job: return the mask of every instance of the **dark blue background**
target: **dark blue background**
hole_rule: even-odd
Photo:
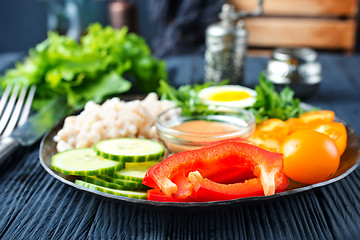
[[[38,43],[42,41],[46,38],[47,30],[47,20],[46,11],[43,3],[38,0],[0,0],[0,53],[17,51],[26,52],[29,48],[33,47]],[[147,24],[149,23],[148,14],[148,0],[134,0],[133,2],[136,4],[138,13],[138,20],[139,34],[142,35],[149,43],[155,32],[155,25]],[[108,19],[105,18],[104,23],[109,24]],[[103,1],[105,6],[108,1]],[[102,15],[107,16],[106,12]],[[106,11],[106,7],[103,9]]]
[[[137,6],[137,22],[139,34],[144,37],[156,56],[161,57],[168,55],[202,53],[204,50],[204,29],[211,23],[217,21],[217,15],[221,7],[225,0],[137,0],[130,0]],[[46,38],[47,28],[47,17],[44,5],[40,0],[0,0],[0,53],[19,51],[26,52],[32,47]],[[96,14],[103,15],[103,24],[109,24],[106,5],[112,0],[82,0],[91,2],[96,1],[103,7],[99,8]],[[360,44],[357,44],[355,53],[359,53]],[[357,39],[359,39],[359,31],[357,31]],[[62,2],[66,0],[56,0]]]

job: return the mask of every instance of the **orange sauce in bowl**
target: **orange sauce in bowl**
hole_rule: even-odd
[[[190,144],[179,144],[168,142],[166,144],[169,150],[174,153],[182,151],[191,150],[199,148],[203,146],[207,143],[217,141],[236,136],[237,135],[225,136],[229,134],[235,133],[241,129],[241,127],[230,123],[224,122],[213,121],[199,120],[191,120],[183,122],[178,125],[172,127],[172,129],[189,134],[180,135],[176,136],[180,141],[188,142]]]
[[[182,114],[182,109],[178,107],[169,109],[160,114],[157,118],[155,123],[158,135],[170,153],[175,153],[188,150],[192,150],[200,148],[212,142],[238,137],[245,138],[249,138],[254,133],[255,127],[255,119],[252,113],[244,109],[234,108],[221,106],[211,108],[212,112],[208,114],[195,114],[190,116]]]
[[[207,133],[209,134],[214,133],[221,133],[240,130],[239,129],[239,127],[235,125],[233,125],[229,123],[213,121],[199,120],[193,120],[189,121],[183,122],[182,123],[176,126],[172,127],[173,129],[178,130],[183,132],[198,133],[202,133],[200,134]]]

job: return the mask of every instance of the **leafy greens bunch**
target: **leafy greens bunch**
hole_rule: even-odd
[[[253,106],[248,108],[254,115],[258,124],[265,120],[271,118],[277,118],[282,120],[286,120],[293,117],[297,117],[304,112],[300,105],[301,101],[297,98],[294,98],[294,92],[291,88],[287,86],[282,89],[279,93],[275,90],[274,85],[268,80],[267,80],[263,74],[260,74],[259,79],[259,85],[256,86],[255,89],[257,93],[257,97],[256,101]]]
[[[260,73],[259,83],[255,88],[257,95],[257,99],[253,106],[246,108],[254,114],[257,123],[260,123],[265,120],[271,118],[278,118],[282,120],[286,120],[293,117],[297,117],[304,112],[300,105],[300,99],[294,98],[294,91],[289,87],[283,88],[279,93],[275,90],[274,85],[270,81],[266,79],[264,75]],[[207,114],[212,113],[212,108],[202,102],[198,95],[199,91],[213,84],[209,83],[190,85],[185,85],[181,86],[177,89],[171,86],[166,81],[161,81],[158,92],[162,99],[167,99],[175,102],[177,106],[182,107],[182,113],[187,116],[195,114]],[[217,84],[222,85],[228,84],[226,80]]]
[[[156,90],[161,79],[166,80],[167,74],[164,61],[153,58],[149,48],[144,39],[136,34],[127,32],[127,28],[115,29],[109,27],[103,27],[96,23],[89,26],[86,35],[81,38],[79,43],[68,37],[60,35],[54,32],[49,32],[47,39],[30,49],[27,57],[21,62],[16,63],[15,68],[8,70],[0,79],[2,89],[10,84],[37,85],[37,90],[33,105],[34,110],[41,109],[46,103],[60,96],[66,98],[68,106],[73,110],[82,108],[89,100],[100,102],[107,96],[119,94],[130,90],[134,83],[135,87],[142,92],[150,92]]]

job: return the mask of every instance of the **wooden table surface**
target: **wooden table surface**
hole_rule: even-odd
[[[39,142],[16,153],[0,170],[0,239],[360,239],[360,169],[357,169],[343,180],[320,188],[302,193],[267,201],[250,202],[229,207],[199,208],[188,209],[147,207],[115,201],[78,190],[55,179],[46,172],[39,163]],[[360,57],[321,54],[320,58],[323,68],[323,81],[315,95],[302,101],[322,108],[334,110],[337,116],[347,122],[359,136],[360,130]],[[170,78],[174,85],[201,82],[203,78],[203,58],[199,56],[178,56],[166,59]],[[258,75],[264,69],[267,58],[247,58],[245,84],[251,87],[257,84]],[[0,68],[8,67],[11,61],[22,55],[2,54],[0,58]]]

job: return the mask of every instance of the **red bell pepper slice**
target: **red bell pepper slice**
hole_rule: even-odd
[[[193,198],[198,201],[210,201],[229,200],[247,197],[260,196],[264,196],[264,192],[259,178],[252,178],[239,183],[227,184],[221,184],[202,177],[198,171],[189,173],[188,180],[194,185],[194,189]],[[281,192],[285,190],[289,183],[288,178],[284,175],[282,175],[280,180],[281,184],[280,183],[276,191],[277,192]]]
[[[188,197],[192,194],[193,186],[184,173],[180,173],[180,174],[174,176],[171,180],[178,188],[175,194],[176,195],[175,197],[179,199],[183,199]],[[149,174],[152,171],[149,169],[145,176],[143,180],[143,184],[152,188],[159,188]]]
[[[180,173],[172,178],[171,180],[178,188],[178,189],[174,195],[177,198],[183,199],[188,197],[192,195],[192,192],[194,187],[187,177],[184,173]]]
[[[219,141],[211,142],[208,144],[202,147],[203,148],[212,147],[219,144],[231,142],[239,142],[251,144],[253,143],[247,139],[245,139],[240,137],[236,137],[234,138],[224,139]]]
[[[220,169],[217,169],[217,171],[206,177],[209,179],[215,182],[220,183],[231,183],[242,182],[248,179],[253,178],[255,177],[250,169],[246,168],[247,167],[231,166],[224,166]],[[223,143],[234,142],[241,142],[251,144],[253,143],[248,140],[240,137],[236,137],[234,138],[226,139],[210,143],[210,144],[204,146],[203,148],[212,147],[219,144]]]
[[[207,176],[207,179],[217,183],[227,184],[234,183],[242,182],[244,181],[255,177],[252,171],[249,169],[245,167],[234,166],[230,166],[230,167],[225,168],[218,171],[212,174]]]
[[[189,173],[189,177],[190,182],[194,185],[194,192],[193,197],[198,201],[210,201],[229,200],[247,197],[260,196],[264,196],[264,191],[259,178],[253,178],[240,183],[228,184],[222,184],[214,182],[206,178],[203,178],[197,170],[193,172]]]
[[[239,176],[239,175],[236,174],[243,174],[243,171],[248,171],[250,170],[246,170],[242,167],[239,167],[239,172],[235,172],[231,173],[232,176],[228,175],[234,170],[234,166],[218,166],[220,167],[214,170],[218,171],[211,174],[214,176],[207,176],[210,178],[214,181],[217,182],[226,183],[226,181],[232,182],[230,181]],[[253,144],[248,140],[243,138],[237,137],[234,138],[226,139],[214,142],[212,142],[208,144],[201,148],[207,148],[212,147],[219,144],[231,142],[242,142],[250,144]],[[156,165],[154,166],[148,170],[143,181],[143,184],[152,188],[156,188],[158,187],[154,180],[151,178],[150,173],[153,171],[152,168],[155,168]],[[246,178],[250,178],[250,174],[246,174],[246,177],[240,177],[239,181],[245,180]],[[230,170],[229,168],[231,168],[231,172]]]
[[[167,202],[190,202],[195,201],[191,198],[179,199],[169,196],[171,197],[165,195],[160,189],[156,188],[155,189],[151,189],[147,191],[147,199],[152,201]]]
[[[282,184],[281,179],[283,179],[283,155],[279,153],[270,152],[255,146],[241,142],[224,142],[211,147],[206,147],[196,150],[181,152],[173,155],[154,166],[147,172],[143,182],[146,185],[151,187],[156,184],[166,196],[171,196],[177,192],[179,188],[172,180],[176,175],[181,174],[185,176],[194,171],[199,171],[202,176],[206,177],[214,173],[225,166],[240,166],[245,167],[251,170],[255,176],[259,178],[265,195],[269,195],[274,194],[277,187]]]

